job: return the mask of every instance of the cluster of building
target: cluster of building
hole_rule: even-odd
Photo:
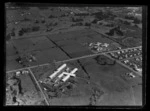
[[[142,51],[141,47],[138,48],[130,49],[118,51],[119,52],[109,53],[109,54],[111,57],[116,59],[121,60],[121,62],[125,64],[126,65],[127,65],[133,69],[134,70],[138,72],[142,72],[142,64],[141,66],[142,60]]]
[[[21,70],[17,71],[15,73],[14,72],[15,76],[26,75],[24,74],[29,74],[29,71],[27,70]]]
[[[142,55],[142,51],[141,47],[139,48],[129,49],[123,50],[116,52],[109,53],[109,55],[113,58],[120,60],[127,59],[127,58],[131,58]]]
[[[91,51],[95,53],[106,51],[110,50],[109,49],[108,46],[109,48],[109,44],[107,43],[103,43],[97,42],[95,43],[91,43],[88,45]]]
[[[132,73],[134,72],[128,72],[124,74],[126,75],[124,76],[126,76],[130,78],[135,78],[136,76]]]
[[[142,73],[142,57],[138,57],[136,58],[133,60],[134,59],[130,60],[130,59],[122,61],[123,63],[129,66],[134,70],[138,72]]]
[[[71,68],[66,65],[68,64],[64,64],[60,66],[56,71],[46,78],[43,79],[45,80],[39,80],[40,83],[43,83],[48,84],[52,86],[57,86],[62,83],[66,82],[68,80],[72,77],[76,77],[76,74],[75,74],[78,70],[78,68],[75,68],[71,70]]]

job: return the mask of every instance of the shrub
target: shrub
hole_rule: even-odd
[[[40,27],[38,26],[34,26],[33,28],[32,26],[32,31],[35,32],[35,31],[39,31]]]

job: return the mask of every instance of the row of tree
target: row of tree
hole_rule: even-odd
[[[39,31],[40,30],[40,26],[34,26],[31,28],[21,28],[21,29],[18,33],[19,36],[21,36],[25,34],[26,33]]]

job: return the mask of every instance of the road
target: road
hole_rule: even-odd
[[[61,61],[57,61],[56,63],[67,62],[76,60],[85,58],[90,57],[97,56],[98,55],[110,53],[117,52],[123,50],[127,50],[136,48],[140,48],[141,46],[137,47],[135,47],[123,49],[115,50],[113,51],[103,52],[95,54],[88,55],[80,57],[69,59]],[[50,63],[46,63],[44,64],[38,65],[27,67],[14,70],[8,71],[6,72],[8,73],[20,70],[23,70],[29,68],[34,68],[40,66],[50,65],[48,64]]]
[[[110,56],[106,54],[102,54],[105,56],[113,60],[114,60],[119,64],[128,69],[136,74],[140,76],[142,76],[142,74],[138,72],[137,72],[128,66],[122,63],[121,61],[114,59]]]
[[[123,49],[116,50],[105,52],[98,53],[84,56],[70,59],[65,60],[61,61],[57,61],[56,63],[59,63],[72,61],[85,58],[90,57],[98,56],[99,55],[104,54],[117,52],[123,50],[127,50],[136,48],[140,48],[141,46],[137,47],[135,47]]]
[[[36,78],[32,72],[30,68],[27,69],[31,72],[30,73],[34,79],[40,90],[44,98],[47,105],[49,105],[49,103],[41,87],[39,83]]]
[[[5,72],[7,73],[16,72],[16,71],[23,70],[31,68],[39,67],[49,65],[49,63],[45,63],[45,64],[38,65],[27,67],[22,68],[9,71]]]
[[[95,54],[87,55],[80,57],[69,59],[61,61],[58,61],[54,63],[59,63],[72,61],[82,59],[84,58],[97,56],[103,54],[111,53],[116,52],[123,50],[127,50],[136,48],[140,48],[142,46],[137,46],[139,47],[135,47],[123,49],[116,50],[104,52],[99,53]],[[6,73],[15,72],[13,71],[23,70],[29,68],[34,68],[39,66],[43,66],[51,64],[49,63],[44,63],[46,64],[37,65],[23,68],[13,70],[9,71],[6,71]]]

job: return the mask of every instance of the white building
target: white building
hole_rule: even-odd
[[[77,75],[73,74],[78,70],[78,68],[74,68],[71,72],[66,75],[68,76],[66,76],[61,80],[64,82],[70,78],[71,76],[75,77]]]
[[[64,64],[58,68],[57,71],[55,71],[52,75],[48,76],[52,79],[62,70],[68,65]]]

